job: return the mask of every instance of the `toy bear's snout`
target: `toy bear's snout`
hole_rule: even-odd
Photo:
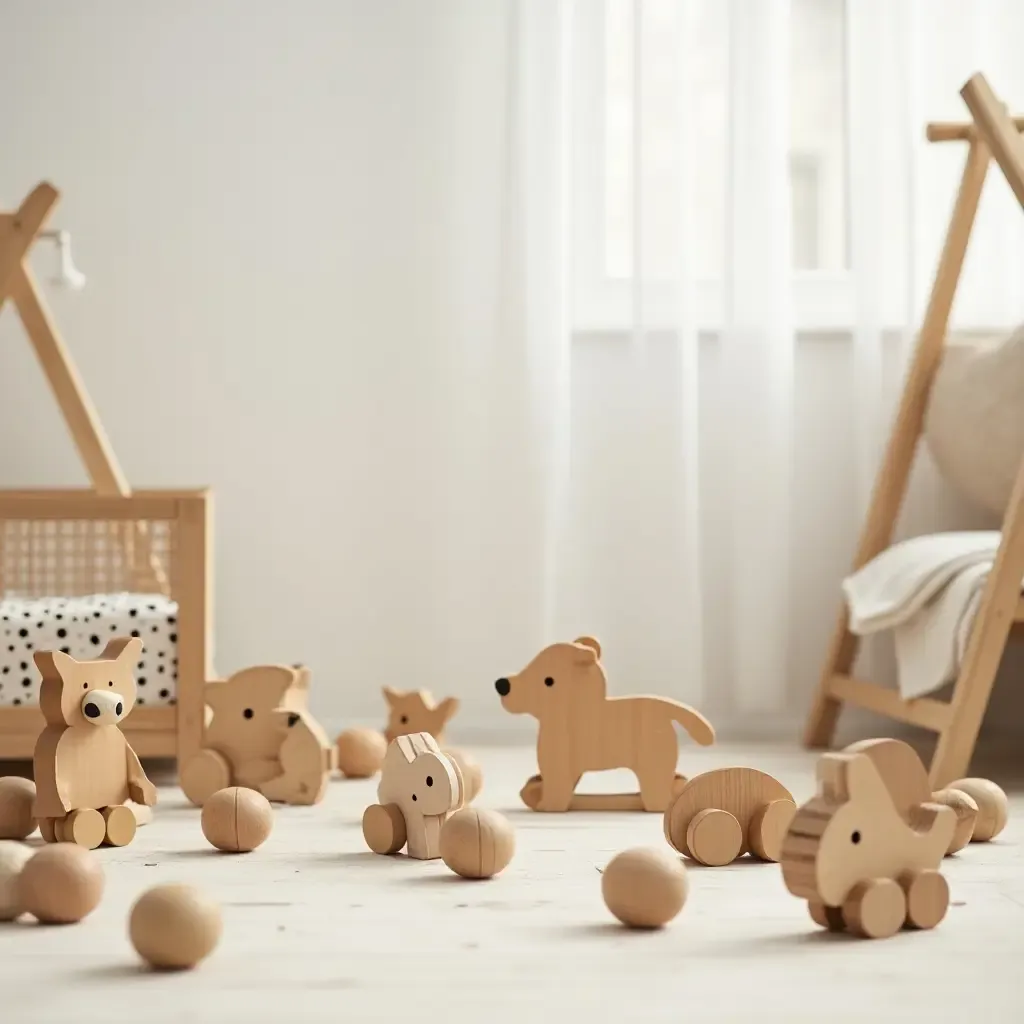
[[[85,694],[82,703],[82,712],[88,722],[99,725],[111,723],[119,721],[124,712],[124,706],[123,699],[119,694],[103,690],[92,690]]]
[[[502,698],[510,694],[511,686],[509,679],[503,677],[498,679],[495,683],[495,688],[497,692]]]

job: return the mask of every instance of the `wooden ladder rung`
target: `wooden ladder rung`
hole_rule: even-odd
[[[937,732],[944,730],[951,720],[951,706],[947,703],[924,697],[907,700],[901,697],[897,691],[885,688],[877,684],[843,675],[834,675],[829,686],[830,695],[841,701],[853,704],[878,714]]]

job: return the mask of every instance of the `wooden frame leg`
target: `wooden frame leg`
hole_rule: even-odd
[[[0,309],[13,290],[12,285],[25,257],[37,234],[42,228],[59,197],[57,191],[50,185],[43,183],[36,187],[24,201],[16,213],[0,217]]]
[[[986,145],[974,139],[970,146],[917,344],[882,464],[877,475],[871,501],[854,562],[855,571],[888,548],[905,496],[923,425],[932,383],[941,359],[950,314],[991,157]],[[804,743],[809,748],[824,748],[832,743],[842,700],[832,692],[834,678],[849,676],[859,647],[859,639],[848,630],[848,611],[843,604],[805,728]]]

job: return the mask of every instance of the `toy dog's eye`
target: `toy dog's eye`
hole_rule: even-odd
[[[400,718],[400,723],[403,724],[407,724],[408,722],[408,716],[403,714]]]
[[[251,719],[254,714],[253,709],[249,708],[245,708],[243,712],[243,716],[247,719]]]
[[[854,844],[858,844],[861,839],[861,833],[858,831],[854,831],[851,836],[851,842]]]
[[[427,776],[425,780],[426,784],[428,787],[432,787],[433,783],[433,780],[431,776]]]
[[[89,685],[88,682],[84,682],[83,685],[83,689],[85,689],[87,690]]]
[[[546,677],[544,682],[547,687],[551,687],[554,685],[555,681],[553,677]]]
[[[111,686],[111,688],[114,684],[112,680],[108,682],[108,686]]]

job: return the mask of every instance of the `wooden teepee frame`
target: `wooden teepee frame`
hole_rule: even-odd
[[[807,747],[824,748],[831,743],[842,704],[847,703],[938,733],[938,743],[929,769],[932,786],[937,789],[967,772],[1004,649],[1014,626],[1024,624],[1024,599],[1020,596],[1024,574],[1024,463],[1023,459],[1003,522],[1001,543],[987,583],[951,699],[947,702],[925,697],[905,701],[896,691],[850,676],[860,642],[848,629],[848,609],[843,605],[806,726],[804,741]],[[890,546],[923,427],[932,384],[942,356],[951,309],[991,157],[995,160],[1019,202],[1024,208],[1024,118],[1011,119],[982,74],[972,75],[960,92],[973,120],[964,124],[929,124],[927,136],[932,143],[960,140],[969,142],[964,170],[930,296],[885,455],[879,471],[854,562],[855,571]]]

